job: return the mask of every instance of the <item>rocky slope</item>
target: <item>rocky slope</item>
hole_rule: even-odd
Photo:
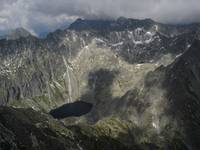
[[[101,69],[114,70],[121,72],[125,75],[118,80],[119,84],[113,88],[121,86],[122,94],[117,94],[121,96],[134,86],[139,79],[141,75],[134,76],[137,79],[132,79],[133,72],[140,72],[142,75],[159,65],[160,60],[170,62],[169,59],[173,59],[188,48],[193,40],[198,36],[198,25],[179,26],[163,25],[150,20],[136,20],[120,18],[120,19],[106,23],[102,22],[105,26],[106,32],[95,28],[90,30],[79,28],[80,25],[90,24],[95,27],[100,21],[94,24],[87,20],[78,20],[65,31],[57,31],[51,34],[45,39],[38,39],[32,36],[15,40],[1,40],[0,43],[1,60],[0,64],[1,100],[1,104],[5,104],[14,100],[25,100],[28,104],[35,103],[33,99],[41,99],[42,103],[39,105],[40,109],[48,110],[61,104],[79,99],[86,89],[89,73],[97,71]],[[99,57],[93,60],[94,56]],[[127,24],[128,28],[123,27]],[[126,81],[131,81],[130,83]],[[48,106],[47,108],[42,108]]]
[[[153,97],[157,99],[156,102],[157,109],[154,109],[154,113],[157,115],[157,119],[155,120],[155,124],[160,129],[164,123],[175,124],[172,126],[176,127],[183,136],[184,141],[189,145],[190,149],[199,149],[200,145],[198,140],[200,136],[199,132],[200,128],[199,123],[199,105],[200,101],[199,96],[199,85],[200,87],[199,80],[199,74],[200,40],[195,40],[190,49],[186,51],[183,55],[178,58],[170,65],[166,67],[161,67],[154,71],[149,73],[146,78],[145,85],[144,94],[145,92],[145,97],[154,94]]]
[[[73,149],[90,149],[96,149],[98,145],[102,149],[181,149],[199,149],[198,143],[199,135],[198,117],[199,115],[198,108],[199,65],[198,57],[199,43],[194,40],[199,38],[199,24],[181,25],[166,25],[155,22],[149,19],[139,20],[120,18],[117,20],[102,21],[98,20],[83,20],[79,19],[75,22],[67,29],[63,31],[59,30],[50,34],[44,39],[39,39],[33,36],[23,37],[16,40],[0,40],[0,104],[14,107],[17,109],[3,107],[0,114],[12,112],[10,117],[18,118],[17,123],[24,124],[23,121],[27,122],[31,128],[25,137],[20,137],[21,133],[16,133],[18,129],[12,124],[5,124],[8,118],[2,116],[1,128],[5,133],[2,134],[2,140],[12,144],[11,146],[21,149],[19,142],[23,140],[26,136],[30,136],[32,131],[37,133],[37,138],[42,137],[53,138],[52,142],[55,147],[59,142],[62,150],[69,146]],[[62,124],[58,127],[63,129],[65,137],[54,127],[48,127],[49,132],[43,131],[44,129],[34,125],[42,115],[37,112],[49,113],[62,120],[63,124],[50,118],[54,122],[51,124]],[[48,149],[48,145],[44,139],[40,139],[39,149]],[[26,150],[31,141],[24,143]],[[65,145],[66,139],[69,139],[69,145]],[[38,117],[30,121],[32,115]],[[19,141],[16,142],[15,136],[19,137]],[[89,113],[83,116],[80,115],[89,111]],[[67,135],[69,131],[73,136]],[[194,132],[189,132],[192,127]],[[32,141],[37,141],[34,136]],[[44,122],[45,118],[39,122]],[[32,114],[28,114],[29,110]],[[110,118],[118,118],[113,120]]]
[[[103,150],[101,149],[108,150],[112,149],[115,150],[131,150],[172,149],[183,150],[187,148],[181,141],[178,136],[178,135],[172,139],[165,141],[161,138],[156,139],[150,136],[151,134],[146,135],[145,131],[140,129],[131,122],[121,121],[117,119],[102,120],[102,121],[93,126],[86,125],[82,124],[70,126],[66,126],[62,123],[57,121],[46,115],[36,112],[31,109],[16,109],[5,107],[0,107],[0,149],[5,150],[52,150],[56,149],[61,150],[84,150],[82,149],[91,150]]]

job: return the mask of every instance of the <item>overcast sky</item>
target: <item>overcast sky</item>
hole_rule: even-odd
[[[23,27],[25,28],[34,34],[37,34],[43,32],[50,31],[63,26],[79,17],[84,18],[116,18],[121,16],[141,19],[144,18],[151,18],[157,21],[167,23],[181,23],[200,22],[200,0],[0,0],[0,31],[19,27]]]

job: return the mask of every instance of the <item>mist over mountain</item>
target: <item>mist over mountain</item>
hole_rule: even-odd
[[[30,34],[32,33],[30,33],[24,29],[22,28],[16,28],[18,29],[8,31],[4,33],[2,33],[2,36],[1,34],[0,39],[14,40],[24,37],[24,38],[32,35]]]
[[[166,23],[175,24],[180,23],[185,24],[200,21],[200,6],[198,0],[147,0],[106,0],[101,1],[97,0],[56,0],[58,1],[50,0],[33,0],[35,1],[27,0],[1,0],[0,5],[0,30],[14,29],[17,28],[22,27],[26,29],[30,32],[35,35],[40,35],[44,30],[49,32],[53,31],[63,25],[67,23],[71,23],[78,18],[93,19],[116,19],[120,16],[131,18],[141,19],[150,18],[159,22]]]

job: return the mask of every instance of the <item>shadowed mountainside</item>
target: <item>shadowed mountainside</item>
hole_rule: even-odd
[[[181,56],[175,60],[175,62],[170,65],[166,67],[161,67],[155,71],[148,74],[146,80],[146,93],[151,92],[151,89],[154,89],[154,87],[159,87],[167,92],[164,93],[165,98],[165,102],[167,102],[168,106],[165,110],[165,115],[171,116],[171,120],[176,120],[179,129],[183,136],[186,143],[190,144],[191,149],[195,149],[195,150],[200,148],[199,142],[200,134],[200,125],[199,127],[200,121],[199,110],[200,98],[199,94],[200,84],[200,60],[199,62],[200,54],[200,40],[195,40],[190,49]],[[160,116],[160,121],[162,121],[161,118]]]

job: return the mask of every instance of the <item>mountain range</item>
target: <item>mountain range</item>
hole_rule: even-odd
[[[78,19],[65,30],[58,30],[49,34],[44,38],[37,38],[23,29],[18,30],[0,40],[0,131],[0,149],[29,149],[38,150],[50,149],[91,150],[95,149],[146,150],[162,149],[171,150],[200,150],[199,140],[200,136],[200,114],[199,110],[200,102],[200,51],[200,23],[181,25],[174,25],[158,23],[150,19],[139,20],[121,17],[116,20],[96,20]]]

